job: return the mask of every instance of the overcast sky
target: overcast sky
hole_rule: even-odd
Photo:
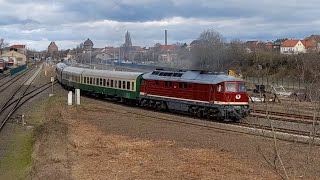
[[[151,46],[158,42],[164,43],[164,30],[168,29],[168,43],[183,42],[189,43],[194,39],[198,38],[199,34],[206,29],[214,29],[222,34],[226,39],[255,40],[273,40],[284,37],[291,38],[301,38],[314,34],[320,34],[320,22],[319,17],[320,2],[315,0],[269,0],[265,1],[253,0],[9,0],[0,0],[0,37],[4,38],[11,43],[25,44],[30,48],[39,50],[46,49],[51,41],[55,41],[60,49],[72,48],[89,37],[95,43],[94,47],[117,46],[124,42],[124,35],[127,30],[131,33],[132,45]]]

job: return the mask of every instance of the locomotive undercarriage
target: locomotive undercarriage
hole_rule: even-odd
[[[217,120],[238,121],[242,118],[248,115],[249,107],[244,105],[238,106],[227,106],[215,104],[211,104],[194,102],[185,101],[154,97],[146,96],[140,100],[140,106],[141,106],[157,110],[171,110],[185,112],[200,118],[214,119]]]

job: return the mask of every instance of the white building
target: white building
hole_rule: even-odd
[[[306,53],[306,48],[303,42],[299,40],[285,40],[282,44],[280,50],[281,54],[293,54]]]

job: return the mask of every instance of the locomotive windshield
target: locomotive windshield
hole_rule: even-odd
[[[226,90],[224,91],[229,92],[237,92],[236,83],[226,83],[225,88],[226,86]]]

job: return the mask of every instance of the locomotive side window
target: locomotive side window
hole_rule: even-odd
[[[246,92],[247,91],[245,86],[244,83],[239,83],[239,87],[237,88],[239,88],[239,92]]]
[[[155,81],[155,85],[158,86],[159,86],[159,81]]]
[[[184,83],[179,83],[179,88],[181,88],[185,89],[190,88],[188,87],[192,84]]]
[[[218,92],[223,92],[224,90],[223,86],[221,85],[220,84],[217,88]]]
[[[236,83],[226,83],[225,88],[226,86],[226,92],[237,92]]]
[[[171,87],[172,85],[172,83],[168,81],[165,82],[165,87]]]

